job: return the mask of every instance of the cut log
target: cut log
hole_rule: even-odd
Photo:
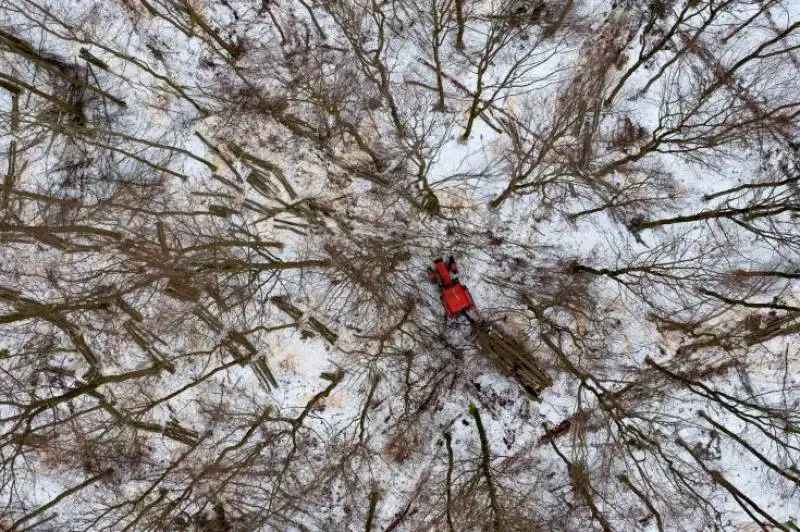
[[[537,398],[543,389],[552,385],[552,379],[539,366],[535,358],[523,344],[495,325],[484,322],[473,322],[473,335],[480,350],[501,372],[517,380],[528,393]]]

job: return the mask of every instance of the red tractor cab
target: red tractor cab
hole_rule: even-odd
[[[462,285],[455,275],[458,273],[458,268],[453,257],[451,255],[446,262],[441,258],[435,260],[433,268],[428,268],[428,273],[431,283],[438,285],[440,290],[440,297],[448,319],[453,319],[459,316],[475,309],[474,302],[468,289]]]

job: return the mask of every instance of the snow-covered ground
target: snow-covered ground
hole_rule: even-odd
[[[14,530],[698,530],[795,529],[800,512],[798,345],[800,294],[796,175],[798,3],[784,2],[434,2],[70,1],[7,0],[0,8],[0,154],[14,164],[0,191],[0,528]],[[434,258],[453,253],[483,317],[518,338],[555,382],[535,400],[479,351],[465,321],[447,321],[424,271]]]

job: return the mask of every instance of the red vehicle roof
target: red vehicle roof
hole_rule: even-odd
[[[449,317],[453,317],[465,310],[471,310],[475,306],[468,290],[457,281],[452,286],[442,289],[442,300],[445,310]]]

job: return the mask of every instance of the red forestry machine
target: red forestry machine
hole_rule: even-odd
[[[430,282],[438,285],[440,292],[440,297],[448,319],[454,319],[463,315],[471,322],[476,321],[474,301],[468,289],[462,285],[456,276],[458,272],[458,267],[452,255],[446,261],[441,258],[436,259],[432,268],[427,269]]]
[[[523,388],[537,400],[542,390],[552,385],[552,380],[538,365],[536,359],[526,348],[524,344],[506,333],[499,325],[490,323],[479,318],[473,299],[468,289],[462,285],[456,276],[459,271],[454,259],[451,255],[446,261],[441,258],[435,260],[432,267],[427,269],[430,282],[439,286],[441,301],[448,319],[455,319],[462,315],[470,322],[473,338],[482,353],[492,361],[500,370],[519,381]]]

